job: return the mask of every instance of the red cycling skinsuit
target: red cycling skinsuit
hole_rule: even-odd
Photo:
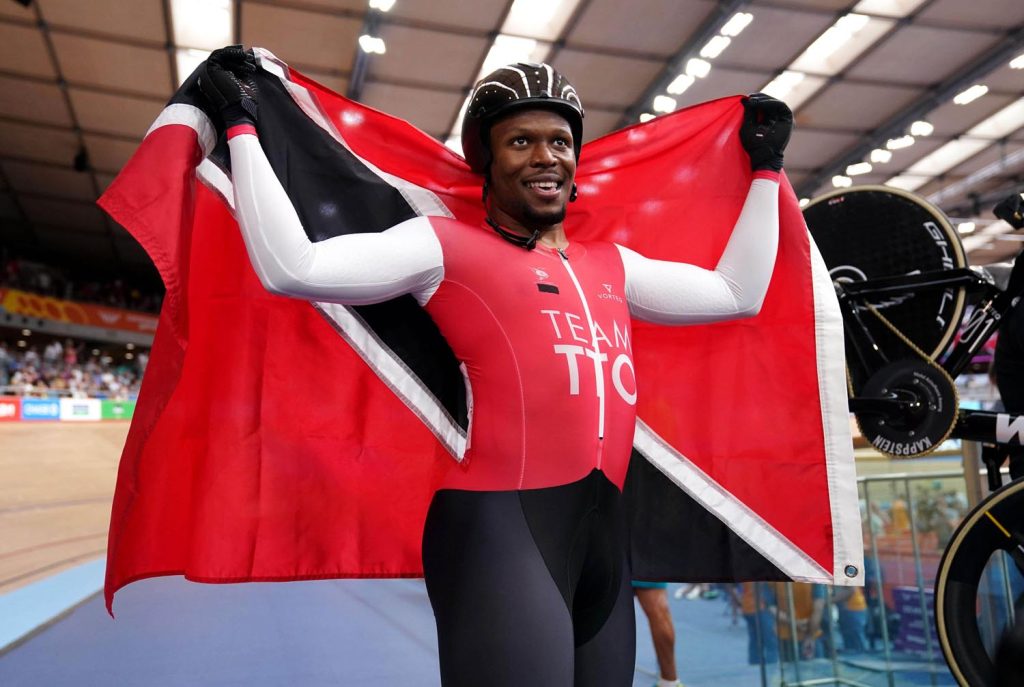
[[[263,284],[272,292],[311,300],[361,305],[410,294],[426,309],[464,367],[471,398],[471,422],[464,461],[453,465],[431,508],[424,537],[424,569],[437,623],[443,685],[477,684],[480,677],[495,685],[630,685],[633,667],[631,590],[616,499],[625,479],[634,431],[637,386],[632,359],[631,317],[664,324],[703,323],[757,314],[773,270],[778,238],[778,174],[758,173],[725,251],[715,270],[648,259],[616,244],[571,242],[562,252],[540,244],[532,251],[509,243],[488,228],[471,226],[452,219],[417,217],[379,233],[345,235],[311,244],[250,126],[229,131],[236,211],[251,260]]]

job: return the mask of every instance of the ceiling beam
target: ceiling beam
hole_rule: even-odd
[[[355,47],[355,54],[353,62],[353,68],[349,80],[346,96],[355,102],[360,100],[367,76],[371,59],[370,54],[364,51],[357,40]],[[359,36],[366,35],[378,37],[378,32],[381,22],[381,11],[369,8],[364,16],[363,24]]]
[[[626,111],[614,128],[617,129],[634,124],[638,121],[640,114],[649,111],[654,97],[665,92],[667,87],[684,69],[686,63],[690,58],[697,57],[701,48],[722,28],[732,15],[749,4],[749,0],[720,0],[710,15],[673,56],[659,74],[648,86],[637,100]]]
[[[927,95],[916,103],[891,117],[860,142],[850,147],[821,167],[796,190],[799,197],[810,197],[818,187],[833,176],[845,171],[848,165],[863,161],[870,151],[883,145],[886,140],[904,135],[914,121],[925,118],[931,111],[948,102],[957,94],[998,68],[1009,62],[1024,45],[1024,26],[1018,26],[994,47],[942,82],[931,89]]]

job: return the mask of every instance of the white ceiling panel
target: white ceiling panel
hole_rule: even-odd
[[[4,71],[40,77],[55,78],[56,74],[42,35],[38,28],[0,22],[0,64]]]
[[[37,0],[44,20],[56,27],[66,26],[103,34],[121,36],[134,40],[151,41],[162,45],[167,39],[162,0]]]
[[[65,165],[70,165],[79,148],[78,139],[71,130],[61,130],[7,122],[0,122],[0,149],[4,157],[21,158]]]
[[[878,47],[853,66],[848,73],[853,77],[901,83],[907,83],[927,85],[941,82],[965,64],[996,43],[999,37],[985,33],[938,29],[910,25],[898,29],[881,41]]]
[[[952,136],[964,132],[1012,102],[1017,99],[1011,96],[995,95],[990,93],[966,105],[957,105],[951,102],[941,106],[932,112],[928,119],[935,127],[935,133],[939,135]]]
[[[902,111],[923,94],[920,90],[906,87],[869,85],[839,81],[820,92],[805,106],[798,111],[797,123],[811,126],[828,126],[867,131],[872,129],[894,115]]]
[[[1024,90],[1024,70],[1020,69],[1013,69],[1009,67],[1009,61],[1007,63],[984,78],[984,82],[992,91],[1019,94]],[[1024,47],[1018,54],[1024,55]]]
[[[875,165],[876,170],[882,172],[888,172],[887,179],[898,174],[946,143],[947,139],[933,136],[925,138],[917,138],[915,143],[910,147],[892,151],[892,158],[889,163]]]
[[[120,140],[103,136],[86,134],[84,138],[90,161],[94,169],[106,172],[116,172],[121,169],[138,147],[139,143]]]
[[[787,64],[794,59],[827,28],[834,22],[835,17],[830,14],[802,12],[766,7],[755,7],[745,10],[753,15],[753,20],[741,34],[733,39],[719,59],[723,64],[757,68],[762,66]]]
[[[18,93],[18,97],[0,98],[0,115],[29,121],[71,127],[71,119],[62,93],[56,84],[0,76],[0,92]]]
[[[2,165],[3,171],[9,181],[12,188],[19,191],[31,192],[45,189],[52,195],[64,198],[87,201],[93,200],[95,196],[91,175],[68,168],[14,161],[4,161]]]
[[[368,5],[367,0],[255,0],[260,4],[273,5],[279,5],[285,7],[306,6],[325,10],[349,12],[364,14]],[[235,0],[248,4],[256,4],[248,0]]]
[[[387,49],[386,54],[371,56],[369,73],[370,77],[403,82],[420,82],[461,88],[474,79],[478,68],[490,46],[490,41],[482,37],[475,37],[413,29],[402,26],[386,26],[381,29],[380,37],[384,39]]]
[[[947,22],[955,25],[985,27],[1001,31],[1013,25],[1024,22],[1024,3],[1019,0],[937,0],[922,11],[920,15],[921,20]]]
[[[618,0],[593,0],[585,9],[579,21],[569,35],[567,41],[569,45],[607,46],[612,48],[650,53],[667,57],[677,52],[687,37],[703,23],[714,9],[716,3],[705,0],[692,0],[682,3],[672,0],[633,0],[629,2]]]
[[[813,169],[822,165],[835,155],[837,150],[841,150],[853,145],[859,138],[853,134],[826,132],[805,129],[795,131],[785,154],[786,162],[797,168]]]
[[[165,101],[110,95],[103,93],[74,88],[69,91],[72,104],[81,128],[86,131],[108,133],[141,138],[165,106]]]
[[[618,110],[606,110],[587,107],[585,112],[584,127],[584,142],[588,142],[606,134],[613,130],[624,113]]]
[[[69,83],[75,86],[88,85],[153,95],[168,98],[175,88],[171,76],[169,55],[165,49],[142,48],[114,42],[56,33],[52,37],[62,73]]]
[[[832,11],[836,12],[847,9],[853,4],[853,0],[787,0],[786,5],[803,8]],[[754,0],[751,4],[745,11],[756,13],[760,9],[759,6],[769,4],[778,4],[776,0]]]
[[[364,90],[362,101],[370,106],[407,120],[423,131],[435,137],[441,137],[449,131],[455,116],[457,108],[461,105],[461,98],[455,97],[450,93],[379,83],[368,83]]]
[[[241,7],[242,42],[248,46],[260,46],[268,49],[284,61],[308,66],[347,71],[351,69],[357,40],[362,28],[361,20],[338,16],[321,12],[302,11],[246,2]]]
[[[682,94],[676,97],[681,108],[719,98],[736,95],[747,95],[759,91],[771,78],[771,74],[723,68],[713,67],[707,78],[699,79]]]
[[[499,30],[506,2],[465,2],[465,0],[432,0],[428,2],[397,2],[388,14],[400,19],[413,20],[486,32]]]
[[[92,201],[87,203],[22,195],[21,200],[21,205],[30,221],[40,224],[58,227],[64,227],[86,232],[98,233],[107,231],[101,210]]]
[[[603,106],[623,110],[634,102],[663,68],[663,63],[644,60],[615,57],[597,53],[566,48],[558,52],[553,65],[573,83],[582,100],[585,108]]]
[[[950,173],[960,176],[968,176],[991,164],[996,163],[1003,159],[1010,151],[1007,146],[995,143],[971,158],[953,168]],[[1007,170],[1006,174],[1011,173]]]

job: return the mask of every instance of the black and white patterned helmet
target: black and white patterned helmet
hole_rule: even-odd
[[[567,79],[547,64],[515,63],[501,68],[484,77],[475,86],[463,120],[461,140],[465,158],[474,172],[484,174],[491,161],[489,138],[490,126],[499,118],[515,110],[535,108],[549,109],[562,115],[568,122],[573,135],[575,154],[578,161],[581,147],[584,110],[575,89]]]

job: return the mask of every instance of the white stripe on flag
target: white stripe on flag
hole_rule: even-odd
[[[685,456],[678,452],[638,418],[633,446],[653,465],[681,489],[694,499],[748,544],[785,574],[796,581],[832,584],[832,575],[767,522],[711,478]]]
[[[174,103],[166,106],[147,131],[146,136],[161,127],[169,125],[183,125],[193,129],[197,135],[199,144],[202,149],[204,158],[211,153],[216,143],[216,130],[209,118],[201,109],[192,105],[181,103]]]
[[[457,461],[462,461],[466,448],[466,433],[433,394],[392,350],[386,346],[350,307],[332,303],[314,303],[314,307],[325,316],[375,373],[426,425]],[[442,216],[450,218],[454,216],[436,194],[380,169],[354,152],[331,121],[321,109],[307,89],[289,79],[287,65],[266,49],[253,48],[262,68],[278,77],[295,102],[309,118],[348,150],[362,164],[386,183],[396,189],[414,212],[421,216]]]
[[[852,439],[850,428],[846,382],[843,325],[842,317],[834,287],[826,266],[809,232],[811,270],[815,317],[815,331],[818,385],[825,445],[826,470],[832,521],[835,585],[863,585],[864,579],[863,544]]]

